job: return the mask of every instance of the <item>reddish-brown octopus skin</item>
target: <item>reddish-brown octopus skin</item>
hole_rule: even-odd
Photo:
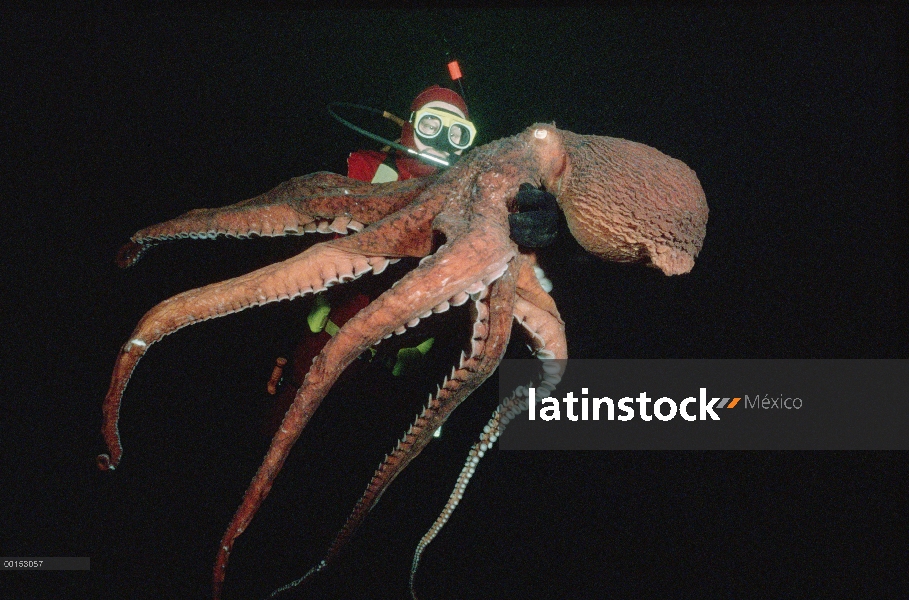
[[[520,134],[474,149],[450,169],[423,180],[372,185],[325,172],[293,179],[258,197],[219,209],[200,209],[136,233],[117,257],[122,267],[134,264],[148,248],[170,239],[293,235],[308,232],[351,232],[346,237],[316,244],[294,257],[240,277],[188,291],[160,303],[143,317],[118,357],[104,406],[104,436],[110,452],[97,457],[101,469],[114,469],[123,456],[117,425],[122,395],[135,366],[151,344],[184,326],[259,305],[312,293],[384,269],[391,258],[422,257],[420,264],[344,325],[317,356],[221,542],[214,571],[213,596],[219,598],[231,549],[266,497],[292,446],[342,371],[364,350],[436,313],[470,301],[475,320],[468,347],[397,447],[386,457],[326,558],[334,558],[388,485],[419,452],[452,411],[497,368],[514,318],[529,336],[532,348],[543,358],[566,358],[563,324],[552,299],[533,278],[533,252],[518,248],[509,236],[508,213],[515,208],[513,199],[522,182],[544,187],[556,196],[572,233],[584,248],[604,260],[644,263],[672,276],[690,271],[704,240],[708,211],[704,193],[691,168],[645,145],[614,138],[579,135],[537,123]]]

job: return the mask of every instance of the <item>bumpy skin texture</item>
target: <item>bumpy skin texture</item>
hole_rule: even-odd
[[[646,263],[670,275],[689,272],[703,242],[708,211],[704,194],[694,172],[682,163],[641,144],[613,138],[578,135],[538,123],[520,134],[475,149],[451,168],[430,178],[373,185],[326,172],[295,178],[258,197],[219,209],[200,209],[136,233],[117,255],[120,266],[132,266],[148,248],[169,239],[294,235],[309,232],[352,233],[345,237],[316,244],[298,255],[240,277],[179,294],[155,306],[143,317],[119,354],[105,402],[103,433],[110,452],[97,457],[101,469],[115,469],[123,456],[117,425],[121,400],[133,369],[150,345],[184,326],[270,302],[293,298],[384,270],[391,260],[406,257],[423,257],[419,265],[341,327],[315,360],[221,542],[213,574],[213,596],[219,599],[231,548],[263,502],[295,441],[343,370],[366,349],[434,314],[468,302],[474,318],[469,346],[403,438],[383,462],[317,571],[334,558],[390,483],[422,449],[455,408],[495,370],[508,344],[513,319],[523,328],[536,355],[546,360],[567,358],[563,323],[554,302],[534,277],[535,255],[509,238],[509,215],[516,211],[514,199],[521,183],[542,186],[555,195],[573,234],[586,249],[605,260]]]
[[[668,275],[687,273],[693,266],[706,232],[707,206],[703,191],[693,172],[683,163],[643,144],[615,138],[576,135],[569,132],[562,132],[565,147],[570,157],[570,168],[563,182],[565,190],[558,198],[573,235],[589,251],[603,259],[621,262],[646,262],[657,267]]]

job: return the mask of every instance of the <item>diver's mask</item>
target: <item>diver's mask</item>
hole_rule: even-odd
[[[472,122],[454,113],[438,107],[424,106],[412,114],[410,121],[413,127],[416,138],[423,143],[439,151],[454,155],[470,147],[474,144],[476,136],[476,129]]]

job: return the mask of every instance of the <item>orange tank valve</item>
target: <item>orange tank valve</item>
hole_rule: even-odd
[[[448,69],[451,77],[454,82],[462,78],[462,74],[458,62],[455,60],[448,63]]]

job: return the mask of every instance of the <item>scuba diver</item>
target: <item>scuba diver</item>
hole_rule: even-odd
[[[451,164],[476,143],[477,133],[463,97],[451,89],[433,85],[419,93],[410,105],[410,119],[406,121],[388,113],[380,113],[401,125],[402,131],[396,147],[403,146],[409,152],[393,151],[387,146],[381,150],[359,150],[349,154],[347,176],[357,180],[378,183],[424,177],[436,173],[442,164]],[[314,359],[340,327],[385,290],[366,285],[333,287],[330,302],[327,291],[317,294],[307,320],[309,330],[295,348],[290,361],[283,357],[278,357],[266,390],[276,398],[263,432],[270,437],[277,431]],[[509,216],[512,239],[521,246],[537,248],[549,245],[555,239],[559,225],[559,212],[554,196],[525,182],[515,197],[518,212]],[[433,346],[435,338],[429,337],[411,346],[395,349],[393,344],[383,343],[379,352],[374,349],[363,354],[364,360],[355,362],[348,368],[359,369],[365,364],[380,364],[382,370],[396,378],[413,372]],[[537,274],[545,290],[551,289],[551,283],[538,267]],[[352,125],[333,115],[345,124]]]
[[[407,122],[400,120],[402,130],[399,143],[418,152],[453,162],[467,149],[473,146],[476,140],[476,129],[470,120],[466,103],[458,93],[434,84],[422,91],[411,103],[411,118]],[[348,177],[374,183],[380,183],[428,176],[437,172],[438,167],[410,155],[385,151],[361,150],[350,154],[348,158]]]

